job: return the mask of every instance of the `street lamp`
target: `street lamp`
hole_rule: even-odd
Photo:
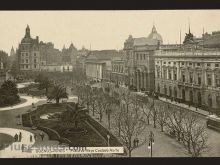
[[[151,158],[152,156],[153,147],[154,141],[154,135],[152,131],[150,131],[149,140],[148,150],[149,148],[151,151]]]
[[[109,142],[110,138],[110,135],[107,135],[108,143],[108,148],[110,146]]]

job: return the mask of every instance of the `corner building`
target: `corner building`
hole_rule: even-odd
[[[159,50],[155,52],[155,92],[161,96],[166,98],[198,107],[200,107],[208,111],[220,113],[220,50],[201,49],[203,50],[183,50],[169,51]]]
[[[154,91],[154,53],[159,47],[159,45],[163,44],[163,41],[161,36],[157,31],[154,25],[152,29],[152,30],[148,37],[134,38],[130,35],[128,39],[125,41],[124,46],[124,50],[126,54],[125,63],[125,69],[127,74],[129,78],[128,83],[130,89],[134,89],[138,91],[145,91],[150,92]]]

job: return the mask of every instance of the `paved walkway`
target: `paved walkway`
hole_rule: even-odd
[[[20,98],[27,100],[26,101],[20,104],[19,104],[12,106],[11,106],[0,108],[0,111],[12,110],[15,109],[25,107],[32,105],[32,103],[36,104],[38,102],[44,100],[46,100],[46,98],[31,97],[31,96],[20,95]]]
[[[26,146],[31,147],[35,142],[34,138],[32,139],[34,140],[30,141],[30,136],[34,137],[34,135],[33,133],[20,129],[10,128],[0,128],[0,133],[3,133],[11,136],[14,137],[17,132],[18,136],[21,131],[22,137],[20,142],[14,142],[4,149],[2,150],[0,150],[0,157],[3,158],[8,158],[26,157],[30,156],[30,153],[26,152],[22,152],[21,148],[22,144]]]

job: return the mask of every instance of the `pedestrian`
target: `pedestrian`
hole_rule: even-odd
[[[20,131],[19,136],[19,142],[21,142],[22,134]]]
[[[37,134],[34,134],[34,138],[36,142],[37,139]]]
[[[30,142],[32,142],[32,135],[30,135]]]
[[[43,142],[44,137],[44,133],[42,132],[41,131],[40,136]]]
[[[18,134],[16,133],[14,137],[15,142],[19,141],[18,140]]]

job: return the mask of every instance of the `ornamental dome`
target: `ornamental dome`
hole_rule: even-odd
[[[156,40],[160,42],[161,45],[163,42],[162,36],[158,33],[157,32],[156,28],[153,24],[152,32],[149,34],[148,39],[151,39]]]

